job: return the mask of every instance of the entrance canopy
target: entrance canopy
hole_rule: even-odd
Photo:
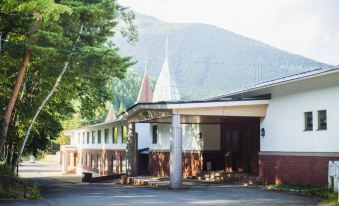
[[[201,101],[179,102],[167,102],[145,103],[140,103],[135,105],[128,110],[128,122],[149,122],[170,123],[172,114],[177,114],[181,116],[180,123],[220,123],[224,117],[265,117],[267,107],[270,101],[265,99],[266,100],[258,100],[222,101]]]

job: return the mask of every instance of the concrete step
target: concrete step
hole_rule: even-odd
[[[206,181],[233,184],[240,184],[255,185],[259,185],[261,184],[260,179],[257,175],[246,173],[228,173],[224,171],[199,171],[197,175],[197,179]]]

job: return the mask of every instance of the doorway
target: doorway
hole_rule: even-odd
[[[224,170],[227,172],[235,172],[254,173],[258,173],[259,164],[258,160],[260,139],[259,135],[260,125],[260,118],[248,118],[232,117],[228,117],[223,120],[221,130],[221,151],[224,155]]]

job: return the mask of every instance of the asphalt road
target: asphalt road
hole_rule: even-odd
[[[54,164],[48,163],[37,163],[31,164],[25,163],[21,170],[21,176],[30,178],[30,180],[41,184],[43,200],[10,200],[0,201],[0,205],[31,206],[54,206],[58,205],[63,206],[89,206],[138,205],[169,205],[173,206],[186,205],[230,205],[234,206],[253,205],[317,205],[318,200],[310,197],[279,192],[268,191],[261,189],[240,186],[228,185],[200,185],[192,186],[188,189],[176,190],[155,189],[149,188],[130,186],[124,186],[111,183],[98,183],[94,184],[74,183],[67,183],[57,179],[55,175],[60,172],[60,168]],[[48,176],[53,173],[52,178]]]

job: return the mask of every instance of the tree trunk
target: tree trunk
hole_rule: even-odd
[[[68,68],[69,64],[69,61],[66,61],[63,68],[56,81],[52,89],[48,94],[39,107],[32,120],[30,124],[26,134],[20,150],[17,158],[15,164],[16,165],[20,162],[20,158],[21,158],[25,145],[30,134],[32,128],[38,116],[42,109],[48,101],[52,96],[56,90],[64,74]],[[81,26],[78,38],[77,39],[72,50],[73,51],[75,50],[76,46],[80,39],[80,34],[81,34],[83,29],[83,25],[81,25]],[[71,52],[70,57],[72,54]]]
[[[7,137],[8,129],[10,121],[16,101],[22,85],[24,80],[26,71],[30,60],[31,54],[32,53],[30,49],[26,48],[24,52],[24,54],[15,83],[12,93],[7,106],[6,111],[3,118],[2,123],[0,137],[0,154],[2,153],[3,147],[6,141]],[[36,20],[33,24],[31,31],[31,33],[29,37],[28,42],[30,44],[34,43],[34,41],[33,34],[37,32],[39,24],[39,20]]]

